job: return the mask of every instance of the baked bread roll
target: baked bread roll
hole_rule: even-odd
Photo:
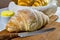
[[[34,0],[18,0],[18,5],[23,6],[31,6],[33,4]]]
[[[43,13],[36,10],[29,9],[31,10],[27,9],[23,9],[25,10],[19,10],[18,13],[13,16],[9,21],[6,26],[6,30],[10,31],[8,32],[13,32],[26,31],[34,31],[39,29],[43,26],[47,24],[49,21],[49,17],[44,14]]]
[[[48,0],[18,0],[18,5],[23,6],[44,6],[48,4]]]
[[[35,0],[34,4],[31,6],[44,6],[48,4],[48,0]]]
[[[35,0],[34,4],[31,5],[33,6],[42,6],[42,4],[41,0]]]

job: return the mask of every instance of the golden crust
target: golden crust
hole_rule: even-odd
[[[18,5],[25,6],[31,6],[34,0],[18,0]]]
[[[18,5],[23,6],[44,6],[48,4],[47,0],[18,0]]]

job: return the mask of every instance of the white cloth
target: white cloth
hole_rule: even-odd
[[[9,10],[11,10],[15,12],[15,14],[18,10],[31,8],[34,9],[44,12],[44,14],[48,15],[50,17],[51,16],[56,12],[57,8],[57,1],[55,0],[48,0],[48,5],[44,6],[32,7],[31,5],[30,7],[26,6],[21,6],[17,5],[13,2],[10,2],[9,7],[8,5]]]
[[[59,8],[58,6],[57,11],[55,15],[58,15],[59,18],[55,21],[58,22],[60,22],[60,6]],[[2,28],[1,24],[0,22],[0,31],[5,29],[4,25]],[[4,10],[8,10],[8,8],[2,8],[4,9],[0,9],[0,12]]]

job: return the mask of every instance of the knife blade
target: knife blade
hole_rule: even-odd
[[[57,28],[47,28],[49,29],[44,29],[32,32],[28,32],[22,33],[18,33],[18,36],[22,37],[26,37],[35,35],[40,34],[47,32],[49,32],[55,30]]]
[[[0,40],[3,40],[8,39],[8,40],[12,38],[21,37],[26,37],[35,35],[44,33],[53,31],[57,28],[48,28],[48,29],[36,30],[38,31],[31,32],[19,33],[12,33],[4,34],[0,34]]]

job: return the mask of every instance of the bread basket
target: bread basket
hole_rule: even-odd
[[[23,6],[19,6],[14,3],[15,2],[10,2],[9,7],[8,5],[9,10],[11,10],[15,12],[16,14],[17,10],[25,9],[29,9],[27,8],[32,9],[30,8],[35,9],[36,9],[36,10],[44,12],[44,14],[48,15],[49,17],[53,15],[53,13],[54,15],[57,9],[57,1],[55,0],[47,0],[49,1],[48,4],[49,5],[43,6],[33,7]]]

